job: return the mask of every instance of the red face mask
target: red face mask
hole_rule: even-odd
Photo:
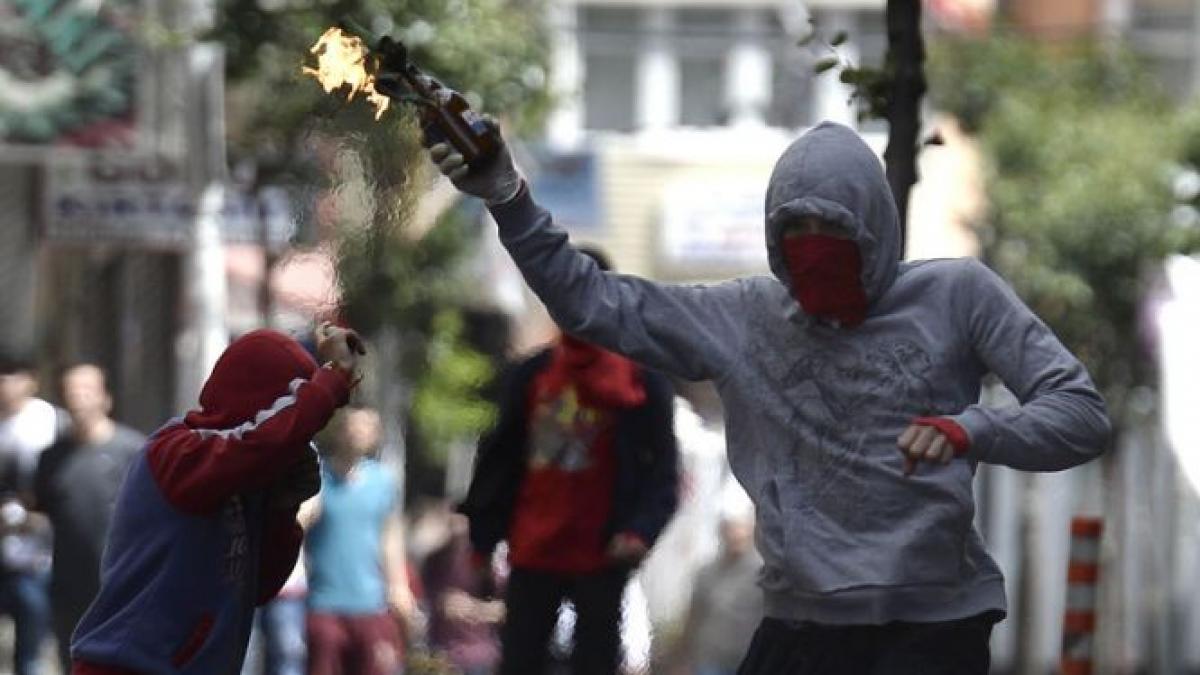
[[[782,243],[792,293],[807,314],[836,321],[848,327],[854,327],[862,323],[866,316],[867,300],[861,281],[862,261],[858,245],[852,240],[818,234],[807,234],[796,236],[784,236]]]

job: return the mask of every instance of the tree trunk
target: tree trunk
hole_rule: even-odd
[[[888,103],[889,140],[885,154],[886,174],[898,208],[903,242],[907,229],[907,212],[911,188],[917,181],[916,153],[920,128],[920,104],[926,89],[926,82],[923,69],[925,56],[921,25],[921,0],[887,0],[886,21],[889,47],[886,66],[892,71],[892,88]]]

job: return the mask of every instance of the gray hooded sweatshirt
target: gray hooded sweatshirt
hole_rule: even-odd
[[[568,237],[525,191],[506,204],[491,207],[503,241],[531,287],[564,330],[654,368],[691,380],[712,379],[724,404],[729,464],[757,507],[757,545],[765,563],[761,577],[767,617],[835,624],[877,624],[893,621],[946,621],[1006,607],[1001,574],[974,527],[973,473],[978,461],[1037,471],[1063,470],[1096,457],[1108,444],[1110,429],[1104,403],[1082,365],[994,273],[973,258],[902,262],[897,213],[878,158],[852,129],[826,122],[799,137],[777,162],[766,196],[766,242],[773,276],[747,277],[710,285],[671,285],[603,271],[568,244]],[[780,242],[783,223],[802,215],[814,215],[840,226],[860,247],[868,310],[863,324],[848,330],[805,315],[790,293]],[[915,417],[944,415],[965,429],[971,446],[966,456],[946,464],[923,464],[906,477],[896,439]],[[982,380],[990,371],[1000,378],[1022,405],[999,411],[978,405]]]

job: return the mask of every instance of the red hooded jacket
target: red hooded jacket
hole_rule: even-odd
[[[275,331],[257,330],[234,341],[219,358],[200,395],[200,408],[166,425],[152,436],[144,457],[150,480],[169,506],[188,516],[216,516],[234,496],[265,492],[305,456],[313,436],[327,424],[337,408],[346,402],[351,384],[347,375],[338,369],[320,368],[298,342]],[[128,615],[119,594],[123,576],[148,572],[120,569],[118,563],[137,556],[122,556],[120,551],[106,552],[103,578],[114,587],[102,590],[76,632],[72,650],[76,658],[72,675],[111,675],[155,671],[134,644],[118,638],[131,632],[118,624]],[[259,604],[275,596],[295,564],[303,536],[294,510],[265,511],[257,576]],[[187,598],[156,600],[167,608],[162,621],[183,621],[192,609]],[[128,528],[114,521],[108,547],[137,544],[116,536]],[[195,640],[196,650],[224,649],[201,636]],[[205,657],[200,652],[186,654],[186,660],[202,663]],[[122,493],[143,489],[127,480]],[[142,546],[153,537],[138,535]]]

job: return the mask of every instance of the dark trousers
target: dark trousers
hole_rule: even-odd
[[[81,600],[74,598],[55,598],[52,592],[51,599],[53,622],[53,629],[56,640],[61,672],[68,673],[71,667],[70,644],[74,629],[90,604],[90,599]]]
[[[612,675],[618,671],[621,658],[620,633],[622,595],[630,573],[628,568],[606,570],[592,574],[557,574],[518,569],[512,569],[505,592],[506,618],[501,633],[502,653],[499,675],[541,675],[546,672],[549,639],[556,622],[559,607],[564,599],[571,599],[577,612],[571,661],[571,675]]]
[[[934,623],[912,623],[898,622],[882,625],[835,626],[766,618],[759,625],[747,654],[738,670],[738,675],[958,675],[987,675],[990,664],[989,641],[992,627],[1003,616],[998,611],[957,620]]]

